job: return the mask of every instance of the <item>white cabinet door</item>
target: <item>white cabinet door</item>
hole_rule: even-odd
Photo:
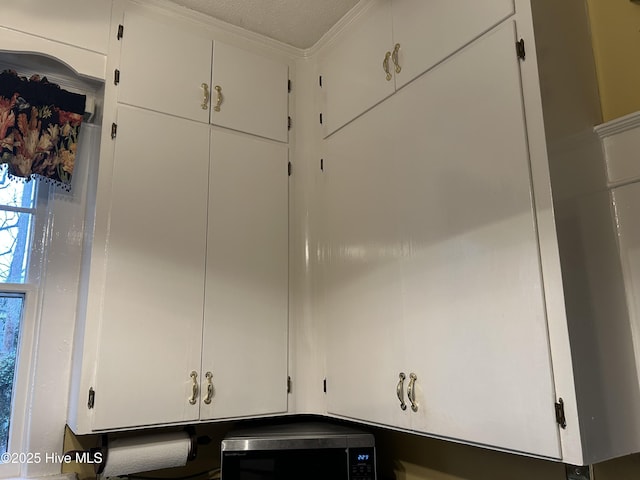
[[[209,131],[208,125],[121,105],[118,110],[118,131],[116,139],[102,313],[92,312],[100,318],[100,342],[95,377],[95,405],[94,430],[161,424],[197,420],[199,413],[198,401],[193,406],[188,400],[192,392],[191,371],[200,372],[207,211]]]
[[[124,103],[207,123],[209,119],[209,103],[205,96],[205,86],[209,89],[212,44],[211,40],[196,35],[167,23],[147,18],[136,12],[126,11],[124,21],[125,31],[122,41],[120,68],[120,81],[118,87],[118,102]]]
[[[321,76],[322,93],[324,100],[322,120],[327,136],[394,92],[393,76],[387,77],[383,68],[384,55],[393,48],[393,42],[391,28],[391,0],[375,0],[361,18],[356,19],[346,32],[338,37],[335,43],[327,53],[323,54],[319,61],[319,72]],[[391,67],[390,56],[387,64]]]
[[[386,48],[392,48],[398,43],[398,62],[401,68],[396,75],[396,88],[399,88],[493,27],[515,13],[514,0],[508,0],[459,0],[455,1],[445,0],[393,0],[392,7],[394,45]]]
[[[212,373],[213,396],[210,404],[201,403],[201,419],[237,417],[287,412],[288,255],[288,147],[284,144],[232,132],[213,130],[211,136],[211,160],[206,275],[205,323],[203,340],[202,373]],[[207,396],[207,385],[203,384],[202,398]]]
[[[0,25],[12,29],[65,44],[104,54],[107,53],[109,31],[111,16],[111,0],[57,0],[53,2],[44,2],[40,0],[22,0],[18,2],[3,0],[1,6]]]
[[[390,106],[385,102],[337,132],[326,141],[326,158],[324,166],[325,188],[323,195],[323,207],[325,212],[324,283],[325,296],[323,310],[326,333],[326,351],[327,409],[329,413],[389,425],[408,426],[408,418],[401,409],[396,390],[399,374],[406,364],[402,340],[403,323],[401,306],[402,294],[400,259],[408,246],[401,237],[397,198],[400,187],[394,157],[393,137],[389,127]]]
[[[215,40],[213,54],[211,114],[211,123],[220,126],[284,142],[288,141],[288,66],[283,63]]]
[[[549,457],[560,458],[558,427],[555,420],[553,381],[538,246],[518,58],[513,47],[516,39],[514,23],[510,22],[449,59],[394,96],[394,162],[399,173],[400,238],[406,245],[401,258],[407,365],[417,376],[419,410],[412,414],[412,428],[435,435]]]

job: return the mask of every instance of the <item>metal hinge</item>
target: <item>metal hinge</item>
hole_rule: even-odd
[[[120,73],[119,69],[115,69],[114,74],[114,85],[118,85],[120,81]]]
[[[291,393],[292,389],[292,381],[290,376],[288,376],[287,379],[287,392],[288,394]]]
[[[526,56],[525,45],[524,41],[525,40],[521,39],[520,40],[516,42],[516,49],[517,57],[522,60],[524,60]]]
[[[292,90],[292,83],[290,79],[287,82],[287,87],[289,94]]]
[[[566,420],[564,408],[564,403],[562,398],[559,398],[557,403],[555,403],[555,411],[556,421],[561,428],[564,429],[567,427]]]
[[[288,125],[288,130],[291,130],[292,126],[292,120],[290,116],[288,116],[288,122],[287,127]]]
[[[91,387],[90,386],[88,397],[88,401],[87,403],[88,409],[92,409],[94,408],[95,398],[95,392],[93,388]]]
[[[123,38],[124,27],[121,23],[118,27],[117,36],[117,40],[119,40]]]
[[[320,124],[323,124],[323,114],[321,113],[320,112],[319,117]]]
[[[116,138],[117,132],[117,125],[116,123],[112,123],[111,132],[111,138],[114,139]]]
[[[327,391],[327,382],[326,378],[324,378],[323,383],[323,392],[326,393]]]
[[[288,162],[288,176],[291,176],[292,174],[292,163],[290,162]]]

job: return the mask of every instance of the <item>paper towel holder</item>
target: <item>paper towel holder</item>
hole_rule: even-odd
[[[103,473],[108,461],[109,443],[108,434],[103,434],[100,438],[98,446],[89,450],[90,454],[95,458],[95,453],[100,452],[101,454],[101,461],[94,464],[94,469],[96,474],[99,475]],[[193,427],[186,427],[184,431],[189,437],[190,445],[187,457],[187,461],[192,461],[197,457],[198,444],[204,444],[209,443],[210,439],[209,437],[196,437],[195,430]]]

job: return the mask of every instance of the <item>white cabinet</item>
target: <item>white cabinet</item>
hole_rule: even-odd
[[[288,68],[285,63],[221,42],[215,41],[171,24],[168,20],[162,21],[144,16],[141,12],[125,11],[119,78],[118,101],[182,117],[216,125],[284,142],[288,140]]]
[[[192,386],[190,372],[200,372],[201,336],[203,317],[208,181],[209,126],[128,106],[118,108],[118,135],[116,139],[110,206],[110,221],[105,266],[105,280],[101,311],[89,313],[89,318],[99,321],[99,344],[95,369],[95,397],[93,429],[98,430],[194,420],[199,417],[198,404],[190,405],[188,401]],[[185,144],[190,150],[185,156]]]
[[[399,426],[434,435],[557,458],[560,454],[553,404],[553,384],[533,207],[518,60],[514,54],[515,28],[510,22],[448,60],[328,139],[325,173],[329,247],[328,278],[327,402],[330,413]],[[406,374],[402,392],[406,394],[412,372],[418,378],[413,384],[418,411],[402,410],[395,394],[400,372]],[[354,339],[378,346],[374,355],[363,355]],[[481,121],[488,110],[492,112],[492,122]]]
[[[205,315],[202,368],[204,373],[211,370],[214,393],[211,404],[202,404],[202,418],[224,418],[287,412],[288,252],[288,176],[287,172],[288,152],[287,145],[228,131],[214,130],[211,136],[211,159],[206,272]]]
[[[421,0],[377,0],[340,35],[331,49],[322,55],[319,68],[325,101],[322,114],[327,136],[418,76],[455,52],[514,13],[514,0],[493,0],[486,2],[478,2],[471,0],[454,2],[439,0],[426,2]]]
[[[329,127],[321,144],[323,162],[316,177],[323,228],[318,237],[317,304],[322,306],[320,333],[325,335],[325,401],[328,414],[455,441],[580,464],[592,463],[640,450],[636,419],[640,414],[636,369],[602,161],[602,152],[592,129],[599,119],[583,2],[532,2],[518,0],[460,7],[461,2],[427,2],[412,22],[439,36],[440,50],[420,52],[423,72],[382,100],[351,111],[348,96],[358,97],[356,86],[333,82],[326,72],[349,67],[348,56],[339,67],[328,61],[351,48],[354,37],[367,22],[376,23],[387,3],[377,1],[320,53],[322,79],[318,94]],[[395,77],[396,88],[410,61],[411,40],[402,40],[398,60],[401,70]],[[394,41],[401,33],[399,9],[412,3],[391,1]],[[620,244],[632,260],[635,228],[627,226]],[[566,24],[580,34],[579,42],[562,44]],[[616,193],[618,206],[636,201],[630,191]],[[457,23],[446,19],[458,7]],[[337,108],[341,121],[329,120]]]
[[[282,413],[287,412],[288,270],[288,220],[287,65],[216,41],[214,78],[223,88],[221,101],[208,98],[213,41],[171,24],[170,19],[144,15],[142,11],[125,9],[118,81],[108,89],[118,102],[112,134],[104,143],[112,145],[111,156],[101,162],[96,207],[96,231],[90,255],[87,312],[77,335],[77,359],[69,424],[76,433],[83,433]],[[221,115],[211,119],[211,111]]]

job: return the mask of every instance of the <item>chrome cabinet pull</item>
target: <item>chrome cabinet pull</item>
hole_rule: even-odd
[[[209,87],[207,83],[202,83],[201,86],[203,89],[203,102],[201,105],[202,110],[207,110],[208,108],[209,103],[210,99]]]
[[[220,112],[220,107],[222,103],[223,99],[222,92],[221,94],[222,89],[221,86],[217,85],[213,88],[217,91],[216,98],[216,104],[214,107],[214,111],[219,112]]]
[[[405,402],[404,403],[404,398],[403,387],[406,376],[402,371],[399,375],[399,381],[397,385],[396,391],[398,399],[400,402],[400,407],[403,411],[406,410],[407,406]]]
[[[418,406],[415,400],[415,383],[418,377],[414,373],[410,373],[410,379],[407,390],[407,396],[411,404],[411,408],[413,412],[418,412]]]
[[[392,60],[395,66],[395,71],[398,75],[401,71],[401,67],[399,63],[399,56],[400,44],[399,43],[395,44],[394,49],[392,55]]]
[[[189,399],[189,403],[192,405],[195,405],[197,400],[198,392],[197,373],[193,370],[190,375],[190,376],[192,380],[192,395]]]
[[[392,75],[390,72],[389,65],[389,61],[391,57],[391,52],[387,51],[384,58],[383,63],[383,69],[386,74],[386,80],[389,81],[392,79]]]
[[[208,405],[211,403],[213,396],[212,372],[206,372],[205,376],[207,380],[207,394],[203,401],[204,403]]]

